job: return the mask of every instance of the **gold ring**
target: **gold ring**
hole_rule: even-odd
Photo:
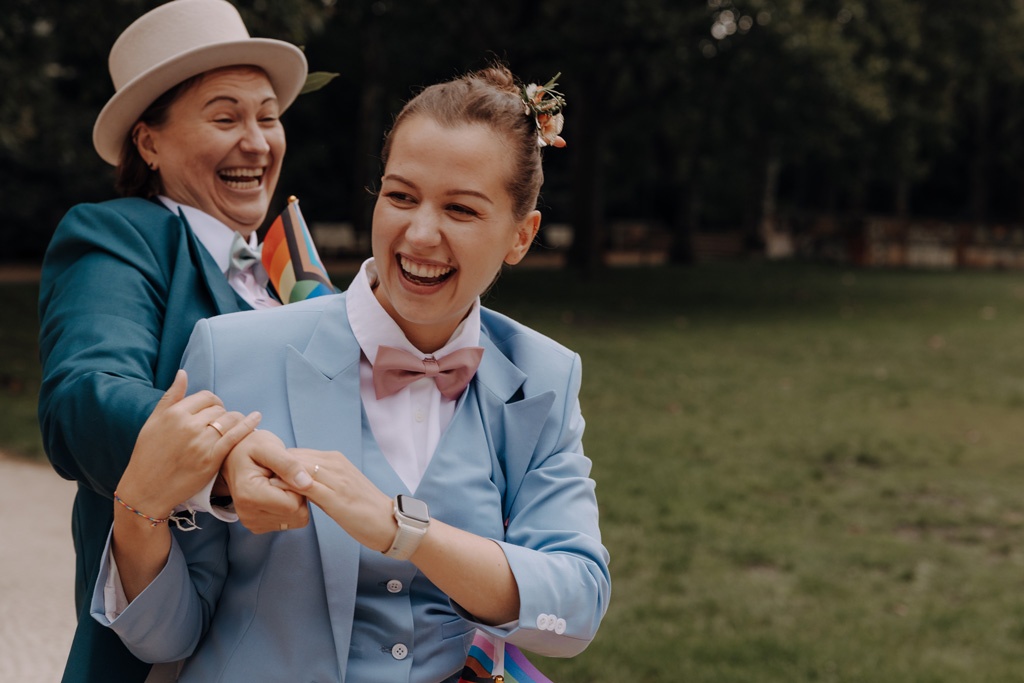
[[[289,529],[289,525],[286,523],[281,523],[280,525],[280,529],[281,531],[285,531]]]
[[[206,425],[213,428],[223,437],[225,433],[222,425],[218,421],[214,420]]]

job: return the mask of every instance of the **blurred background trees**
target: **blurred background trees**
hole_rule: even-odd
[[[307,220],[351,223],[356,234],[366,234],[381,140],[395,111],[420,87],[502,58],[525,81],[542,82],[561,71],[560,88],[568,97],[566,136],[570,147],[549,152],[542,207],[547,224],[571,224],[575,234],[568,261],[590,271],[624,238],[621,225],[644,226],[640,236],[682,264],[692,259],[695,234],[741,234],[746,249],[758,251],[773,230],[799,234],[826,217],[855,243],[865,215],[971,221],[978,224],[1024,223],[1024,46],[1024,1],[992,0],[981,5],[953,0],[607,0],[508,0],[502,3],[431,0],[235,0],[254,35],[286,39],[305,46],[312,68],[341,74],[327,89],[302,97],[285,117],[290,149],[279,192],[301,196]],[[61,216],[73,203],[111,198],[111,173],[91,149],[91,126],[111,90],[105,62],[111,43],[129,22],[159,2],[143,0],[6,0],[0,22],[0,179],[6,259],[37,260]]]

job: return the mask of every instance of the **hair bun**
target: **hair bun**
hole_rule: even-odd
[[[489,67],[479,70],[470,76],[480,80],[492,86],[501,91],[507,92],[511,94],[518,94],[519,90],[515,77],[509,69],[503,64],[496,63]]]

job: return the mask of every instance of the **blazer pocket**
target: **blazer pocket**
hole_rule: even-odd
[[[441,625],[441,635],[443,640],[447,640],[453,638],[466,636],[470,636],[470,643],[472,639],[472,635],[475,630],[475,626],[469,622],[461,618],[456,618]]]

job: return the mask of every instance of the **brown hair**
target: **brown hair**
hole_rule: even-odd
[[[158,195],[162,188],[159,173],[150,169],[137,149],[134,133],[137,123],[144,123],[152,127],[158,127],[166,123],[170,108],[181,96],[201,79],[204,74],[199,74],[188,79],[167,90],[150,105],[133,125],[123,141],[119,163],[116,169],[115,188],[122,197],[139,197],[146,198]]]
[[[537,142],[537,132],[534,117],[527,115],[520,88],[508,68],[500,63],[453,80],[427,87],[406,104],[396,118],[391,130],[386,137],[382,151],[382,161],[386,166],[394,133],[404,121],[417,115],[425,115],[444,127],[455,127],[469,123],[481,123],[506,136],[510,143],[513,156],[512,172],[507,184],[516,220],[522,220],[536,205],[543,179],[540,148]]]

